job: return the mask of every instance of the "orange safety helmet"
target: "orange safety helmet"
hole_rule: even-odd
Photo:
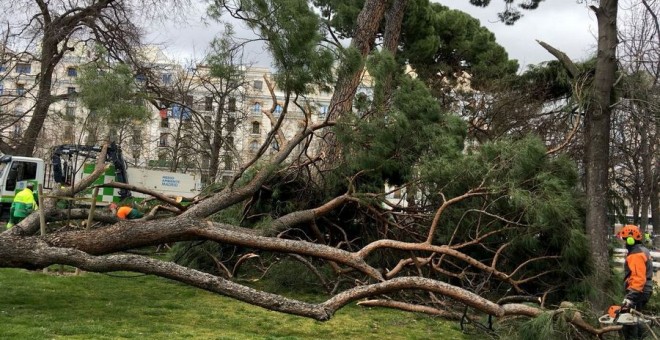
[[[643,236],[639,228],[635,225],[626,225],[615,235],[622,240],[626,241],[626,244],[631,246],[635,244],[635,241],[642,241]]]

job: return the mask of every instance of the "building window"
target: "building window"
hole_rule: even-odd
[[[171,83],[172,81],[172,74],[168,73],[164,73],[166,74],[162,74],[162,82],[167,85]]]
[[[326,105],[321,105],[319,109],[319,118],[323,119],[327,116],[328,110],[328,106]]]
[[[162,133],[160,134],[159,143],[159,147],[164,147],[168,146],[168,134],[166,133]]]
[[[19,96],[24,96],[26,92],[24,85],[20,84],[17,84],[16,87],[16,94]]]
[[[184,98],[184,104],[189,107],[192,107],[194,99],[193,96],[189,95],[185,95]]]
[[[21,138],[22,136],[22,127],[20,122],[18,123],[16,123],[13,128],[13,137],[16,138]]]
[[[142,130],[138,128],[134,128],[132,132],[132,138],[133,144],[134,146],[138,146],[142,144]]]
[[[67,100],[70,102],[75,102],[76,100],[76,88],[74,87],[68,87],[67,90]]]
[[[68,69],[67,67],[67,76],[70,77],[77,77],[77,69],[73,67],[69,67]]]
[[[205,97],[205,105],[204,107],[205,111],[212,111],[213,109],[213,98],[211,97]]]
[[[252,112],[256,114],[260,114],[261,112],[261,104],[257,102],[258,103],[255,103],[252,109]]]
[[[224,166],[224,170],[232,170],[232,159],[231,155],[227,154],[223,157]]]
[[[227,118],[226,128],[228,132],[234,132],[236,124],[236,120],[234,117],[231,117]]]
[[[135,76],[135,80],[139,83],[143,83],[146,82],[146,76],[142,74],[138,74]]]
[[[283,110],[282,106],[278,104],[277,104],[275,108],[274,113],[275,117],[279,117],[281,114]]]
[[[16,64],[16,68],[15,69],[16,73],[23,74],[30,74],[31,72],[31,64],[27,63],[18,63],[20,64]]]
[[[73,126],[69,125],[66,125],[64,131],[63,139],[67,141],[70,141],[74,140],[74,135]]]
[[[71,107],[67,106],[66,109],[65,113],[67,118],[71,119],[72,118],[75,116],[75,107]]]
[[[160,127],[163,128],[169,128],[169,122],[168,118],[163,118],[162,120],[161,118]]]
[[[252,125],[252,130],[251,130],[253,134],[260,134],[260,124],[257,122],[253,122]]]
[[[250,142],[249,147],[250,152],[255,153],[258,151],[259,147],[259,143],[255,140],[254,140]]]
[[[280,149],[279,144],[276,139],[273,139],[272,143],[271,141],[271,149],[274,151],[279,151]]]
[[[227,146],[227,150],[231,150],[232,147],[233,149],[234,141],[234,137],[232,136],[227,136],[226,139]]]
[[[171,110],[171,116],[174,118],[183,120],[187,120],[191,119],[191,112],[190,108],[184,106],[176,105],[178,104],[173,104]]]
[[[5,65],[4,64],[0,64],[0,72],[5,72],[7,69]]]
[[[260,80],[255,80],[253,83],[253,85],[254,89],[259,90],[261,90],[263,85],[263,82]]]
[[[4,85],[1,81],[0,83],[0,95],[3,95],[4,89]]]
[[[228,103],[228,112],[235,112],[236,110],[236,98],[229,98]]]

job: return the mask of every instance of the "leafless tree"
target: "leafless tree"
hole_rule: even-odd
[[[136,2],[115,0],[75,1],[61,1],[21,0],[3,4],[0,33],[3,38],[3,62],[14,69],[15,73],[24,78],[24,86],[21,90],[33,97],[30,101],[29,107],[21,106],[13,121],[9,120],[4,127],[15,125],[24,117],[28,117],[25,128],[19,139],[0,141],[0,149],[3,153],[18,155],[32,155],[46,119],[50,113],[49,109],[52,103],[67,98],[68,94],[57,94],[52,92],[53,86],[57,81],[55,71],[65,56],[85,45],[90,49],[97,44],[103,46],[111,56],[124,61],[140,43],[141,28],[135,24],[138,15],[142,21],[153,20],[166,12],[160,1],[140,1]],[[32,65],[39,70],[26,75],[15,69],[16,65]],[[175,0],[171,3],[173,13],[182,5],[181,1]]]

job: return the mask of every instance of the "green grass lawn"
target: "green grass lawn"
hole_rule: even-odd
[[[338,311],[330,321],[322,322],[267,310],[160,278],[125,274],[120,277],[89,273],[78,276],[59,276],[14,269],[0,269],[0,339],[288,339],[468,339],[472,337],[460,333],[458,322],[450,322],[422,315],[381,308],[364,308],[352,304]]]

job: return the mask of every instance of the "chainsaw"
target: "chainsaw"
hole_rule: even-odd
[[[629,312],[622,312],[621,307],[616,305],[614,305],[609,307],[607,314],[602,316],[598,319],[601,324],[614,325],[632,325],[642,323],[648,323],[652,321],[633,314]]]

